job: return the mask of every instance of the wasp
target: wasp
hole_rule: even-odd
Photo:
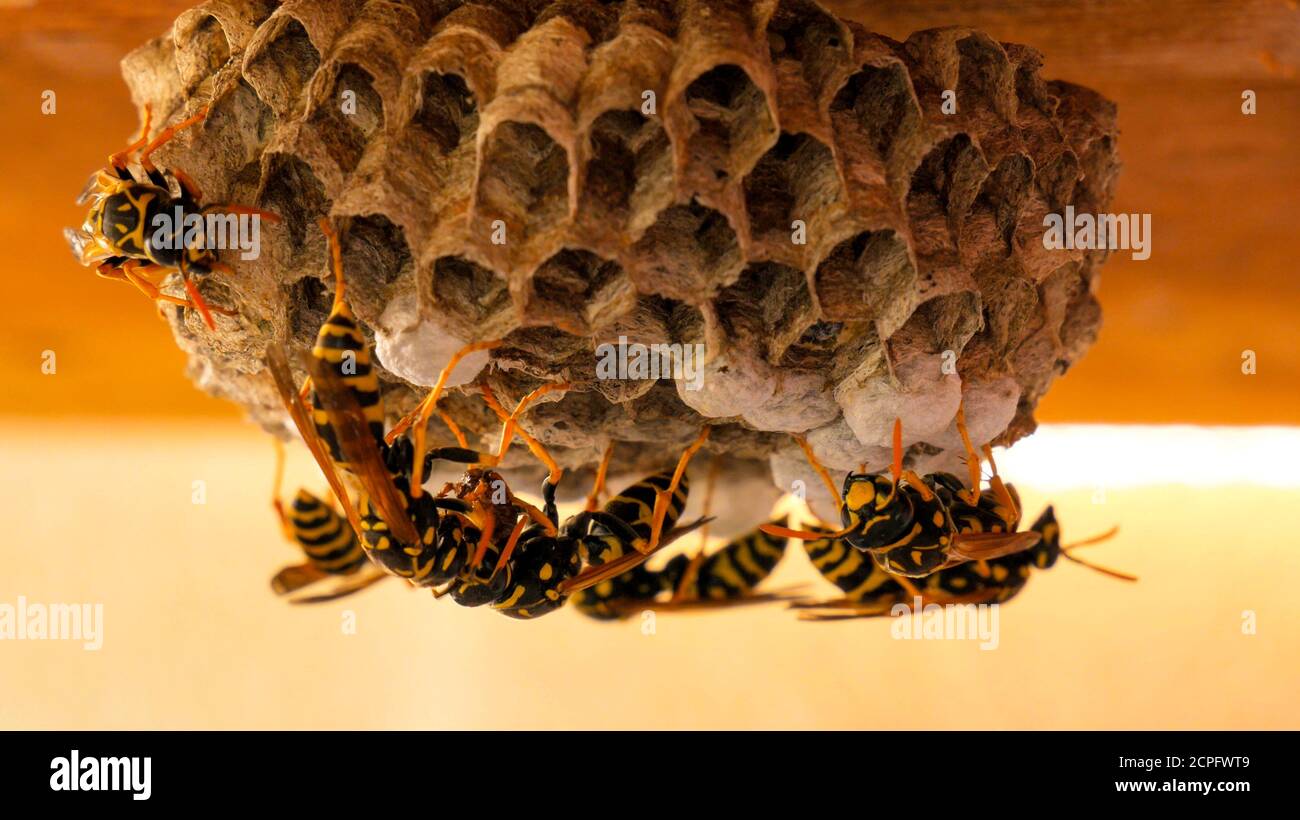
[[[327,219],[319,223],[328,243],[335,282],[334,302],[306,361],[308,379],[296,389],[282,348],[273,344],[267,351],[268,368],[292,419],[344,510],[364,553],[381,568],[418,586],[431,586],[454,579],[467,567],[474,551],[491,542],[492,524],[504,514],[498,506],[482,504],[479,493],[472,500],[434,498],[417,493],[409,469],[413,449],[408,439],[387,442],[384,429],[384,407],[371,349],[345,298],[346,290],[338,238]],[[427,463],[439,459],[475,465],[483,459],[478,453],[462,448],[444,448],[425,454]],[[355,504],[343,477],[355,485]]]
[[[701,552],[694,558],[683,554],[675,556],[660,570],[651,570],[642,565],[621,575],[598,584],[574,597],[574,607],[587,616],[601,620],[621,619],[645,609],[672,610],[720,607],[777,600],[785,597],[777,593],[757,594],[754,589],[769,576],[784,554],[788,541],[756,529],[732,540],[715,552],[708,554]]]
[[[76,204],[91,203],[84,223],[80,230],[65,229],[65,238],[82,265],[94,265],[98,276],[130,283],[151,299],[197,310],[208,327],[215,330],[213,313],[233,315],[232,311],[208,306],[194,280],[216,271],[229,275],[234,272],[220,260],[203,232],[186,226],[203,225],[209,213],[244,214],[279,223],[278,215],[251,207],[227,204],[200,205],[203,196],[192,178],[176,167],[168,172],[178,185],[179,195],[174,197],[168,177],[152,162],[152,154],[181,132],[206,120],[207,108],[162,130],[152,141],[147,141],[153,113],[146,105],[144,125],[138,138],[124,149],[109,156],[107,166],[93,174]],[[148,276],[156,273],[178,273],[189,299],[166,295]],[[136,151],[144,178],[137,178],[128,165]]]
[[[276,595],[289,595],[326,578],[337,577],[344,580],[327,593],[290,598],[292,603],[316,603],[340,598],[360,591],[387,577],[384,572],[362,572],[371,565],[360,541],[345,517],[339,513],[326,501],[304,489],[299,490],[287,510],[280,497],[284,465],[284,448],[276,441],[276,473],[273,505],[285,537],[301,549],[306,559],[304,563],[284,567],[272,578],[271,585]]]
[[[501,453],[489,457],[464,447],[445,447],[422,453],[418,427],[416,443],[396,430],[384,434],[384,408],[370,348],[345,299],[346,288],[337,236],[327,219],[319,224],[328,241],[335,282],[334,304],[306,361],[308,377],[301,388],[295,388],[282,346],[272,345],[267,352],[268,369],[292,419],[340,503],[368,558],[386,571],[421,587],[435,587],[436,596],[450,594],[457,603],[469,606],[489,604],[522,618],[545,609],[545,603],[517,592],[517,588],[538,589],[542,599],[555,600],[547,592],[565,595],[600,581],[609,573],[632,568],[654,551],[638,540],[632,553],[595,569],[590,576],[572,572],[573,560],[546,568],[545,550],[566,551],[571,543],[554,544],[558,531],[554,495],[561,472],[546,450],[515,423],[525,406],[543,392],[568,385],[544,386],[525,397],[509,415],[492,398],[491,405],[504,420]],[[513,495],[493,468],[517,434],[551,469],[543,485],[545,513]],[[462,482],[433,497],[421,491],[422,478],[435,458],[468,465]],[[448,364],[439,380],[440,387],[462,354]],[[665,490],[674,490],[681,476],[674,475]],[[355,485],[355,505],[344,477]],[[465,437],[453,425],[459,444]]]
[[[706,517],[684,526],[676,526],[690,493],[685,471],[690,460],[708,437],[707,427],[682,454],[675,470],[658,473],[636,482],[596,510],[594,502],[601,492],[612,446],[607,450],[586,508],[560,525],[554,500],[555,485],[544,482],[544,514],[552,527],[536,522],[528,526],[521,518],[497,560],[496,571],[504,570],[510,580],[491,603],[492,608],[510,617],[529,619],[555,611],[573,597],[580,609],[590,590],[621,582],[625,576],[646,573],[641,564],[652,554],[708,522]],[[670,500],[664,505],[657,500],[666,496]]]
[[[1041,537],[1033,531],[1017,532],[1020,516],[1014,488],[1000,480],[990,447],[984,449],[993,471],[989,490],[980,491],[982,462],[968,436],[963,409],[959,409],[956,422],[968,455],[971,487],[967,489],[957,477],[946,472],[921,476],[902,468],[902,420],[895,420],[893,435],[893,457],[890,473],[849,472],[839,491],[803,437],[794,437],[812,466],[836,499],[843,528],[833,533],[854,548],[869,554],[883,569],[895,575],[917,579],[964,562],[990,559],[1030,549]],[[769,533],[819,541],[826,533],[799,531],[764,524]]]
[[[1029,529],[1036,537],[1036,543],[1028,549],[987,560],[971,561],[940,570],[916,581],[889,572],[851,545],[835,532],[823,530],[820,538],[804,541],[805,550],[815,568],[845,594],[842,598],[828,601],[802,601],[793,605],[805,620],[836,620],[889,615],[896,605],[912,606],[918,598],[923,604],[974,604],[1005,603],[1020,593],[1035,570],[1051,569],[1061,557],[1107,575],[1128,581],[1137,581],[1134,576],[1085,561],[1072,554],[1072,550],[1107,540],[1117,533],[1116,527],[1100,535],[1068,545],[1061,544],[1061,531],[1053,509],[1050,505]]]
[[[646,609],[669,610],[731,606],[774,600],[785,597],[776,593],[757,594],[754,589],[769,576],[784,554],[788,539],[756,530],[734,539],[712,554],[704,553],[707,529],[701,532],[701,545],[695,556],[676,555],[657,571],[641,565],[605,580],[574,596],[574,607],[587,616],[602,620],[617,620]],[[669,481],[667,474],[652,476],[624,490],[607,504],[599,516],[593,513],[595,499],[600,495],[610,453],[608,449],[597,473],[596,485],[589,497],[587,517],[580,515],[571,522],[579,530],[588,533],[583,543],[586,560],[597,561],[624,553],[624,544],[633,538],[648,538],[658,491]],[[704,513],[697,525],[707,527],[717,464],[716,458],[709,471]],[[677,520],[687,499],[673,495],[665,517],[668,527]],[[773,523],[785,525],[784,517]]]

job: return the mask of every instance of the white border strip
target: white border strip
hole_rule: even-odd
[[[999,471],[1007,480],[1045,489],[1123,487],[1165,484],[1196,486],[1247,484],[1272,487],[1300,488],[1300,427],[1226,427],[1064,424],[1043,426],[1008,449],[995,452]]]

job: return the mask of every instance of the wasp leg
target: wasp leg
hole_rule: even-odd
[[[613,452],[614,444],[611,440],[605,449],[598,467],[591,492],[587,497],[584,508],[588,512],[599,510],[599,497],[604,493],[608,469]]]
[[[567,595],[592,587],[607,579],[619,576],[642,564],[655,553],[634,549],[608,562],[588,567],[578,575],[561,582],[558,589],[562,595]],[[662,548],[702,526],[704,519],[698,519],[690,524],[675,528],[667,534],[656,550]],[[604,513],[580,513],[575,519],[594,519],[603,525],[610,526],[605,521],[597,519]],[[571,521],[566,527],[566,532],[573,532],[577,530]],[[615,521],[619,521],[612,516],[608,516]],[[626,526],[625,522],[618,523]]]
[[[990,463],[992,474],[990,485],[1009,513],[1009,517],[1004,519],[1007,523],[1008,529],[1012,529],[1019,522],[1021,514],[1015,499],[1010,489],[1002,480],[999,474],[993,457],[991,445],[985,444],[984,453]]]
[[[539,388],[528,395],[517,406],[513,416],[506,413],[487,384],[482,386],[482,393],[485,401],[503,423],[502,441],[506,441],[505,436],[508,428],[510,435],[518,435],[533,455],[548,468],[548,476],[543,486],[551,485],[552,491],[558,483],[563,472],[543,445],[514,422],[513,417],[518,415],[526,405],[538,396],[553,390],[568,389],[568,383],[557,383]],[[504,449],[510,445],[507,440],[497,460],[504,455]]]
[[[496,457],[498,463],[509,447],[516,431],[522,432],[518,427],[518,419],[527,406],[539,397],[549,392],[570,390],[571,386],[568,382],[545,383],[523,397],[504,424]],[[558,482],[562,472],[555,461],[542,446],[538,444],[534,454],[548,467],[550,480],[553,484]]]
[[[128,165],[129,155],[145,146],[147,142],[152,119],[152,108],[150,104],[145,104],[145,119],[138,138],[120,151],[110,155],[108,160],[109,166],[118,171],[126,171],[129,177]]]
[[[151,142],[145,147],[140,156],[141,165],[148,174],[157,170],[151,159],[152,154],[172,139],[176,134],[185,129],[202,122],[207,117],[209,109],[205,106],[196,114],[165,129]]]
[[[670,601],[650,607],[664,611],[689,610],[697,609],[704,610],[780,602],[793,602],[798,600],[801,593],[806,589],[806,585],[790,585],[772,591],[753,593],[737,598],[719,599],[699,599],[680,602]]]
[[[277,438],[273,438],[276,455],[272,494],[272,506],[279,520],[282,533],[287,540],[293,540],[292,533],[287,515],[281,498],[285,463],[285,449],[283,443]]]
[[[446,425],[452,433],[457,442],[461,448],[468,449],[468,443],[464,434],[457,423],[452,419],[450,415],[439,408],[438,413],[441,419]]]
[[[1061,546],[1061,550],[1071,550],[1104,542],[1113,538],[1118,535],[1119,529],[1118,525],[1112,527],[1108,530],[1095,536],[1092,536],[1085,539]]]
[[[190,276],[186,266],[184,252],[179,256],[179,270],[184,288],[195,306],[205,324],[210,330],[215,331],[216,326],[209,307],[202,297]]]
[[[555,496],[556,497],[557,485],[551,482],[548,477],[544,479],[542,484],[543,512],[553,525],[558,528],[559,523],[559,519]]]
[[[401,419],[385,438],[390,444],[410,427],[415,425],[411,489],[413,497],[418,497],[421,493],[423,459],[425,448],[427,425],[447,380],[457,364],[467,355],[477,351],[493,349],[501,344],[501,340],[493,340],[468,344],[454,354],[442,370],[433,388],[411,413]]]
[[[473,502],[475,517],[481,521],[479,542],[469,564],[471,572],[480,565],[492,543],[492,539],[495,533],[496,517],[493,510],[485,508],[480,498],[474,497]]]
[[[1084,560],[1072,555],[1063,548],[1061,552],[1062,556],[1071,561],[1100,573],[1125,581],[1135,582],[1139,580],[1137,576],[1129,573],[1109,568]]]
[[[706,425],[694,442],[685,450],[680,458],[669,487],[656,493],[650,537],[643,547],[637,546],[643,553],[648,554],[657,550],[670,499],[676,492],[690,460],[703,445],[708,438],[711,429]]]
[[[334,278],[335,290],[331,309],[331,313],[336,313],[344,306],[346,285],[341,258],[341,249],[337,234],[328,218],[322,218],[318,220],[319,228],[325,236],[330,255],[331,267]]]
[[[566,532],[581,536],[589,534],[588,525],[592,523],[599,524],[608,530],[625,544],[635,544],[640,538],[639,534],[630,524],[614,515],[603,511],[586,511],[579,514],[566,523]]]
[[[99,265],[96,269],[96,275],[106,279],[125,282],[134,286],[153,301],[162,301],[183,306],[191,306],[188,300],[161,293],[157,287],[135,271],[141,266],[133,265],[129,273],[123,262],[115,264],[110,260]]]
[[[414,424],[422,426],[427,423],[450,374],[464,357],[473,353],[498,347],[503,343],[499,339],[469,344],[454,353],[440,373],[435,385],[414,409],[400,420],[387,435],[387,442],[391,443]]]
[[[792,436],[803,452],[809,464],[818,475],[828,490],[837,507],[837,511],[842,511],[844,502],[841,493],[835,486],[829,473],[816,457],[811,447],[803,436],[799,435]]]
[[[201,201],[202,197],[202,192],[200,188],[188,174],[174,167],[171,171],[172,175],[177,179],[183,191],[189,199],[195,202]],[[202,209],[201,212],[205,211],[207,209]]]
[[[528,522],[528,517],[519,517],[488,579],[491,580],[510,559]],[[482,545],[482,549],[486,550],[486,545]],[[476,562],[470,569],[476,568]]]
[[[557,526],[549,515],[536,507],[512,495],[511,504],[525,513],[526,518],[531,519],[545,530],[548,535],[553,536],[557,533]]]
[[[971,485],[968,491],[959,494],[970,506],[977,506],[979,498],[981,478],[980,457],[970,437],[964,414],[964,398],[959,404],[956,416],[955,423],[967,455],[967,463]],[[996,467],[994,469],[996,475]]]
[[[933,499],[933,493],[914,471],[903,469],[902,426],[901,419],[896,418],[893,433],[892,447],[893,451],[891,470],[896,485],[900,480],[906,480],[922,497],[927,502]]]
[[[431,503],[433,507],[450,512],[465,514],[472,512],[472,507],[461,499],[455,498],[434,498]]]
[[[928,502],[933,499],[933,493],[921,477],[911,470],[904,470],[901,477],[911,486],[918,491],[924,500]]]
[[[207,213],[211,212],[253,216],[259,217],[278,225],[282,220],[280,216],[273,212],[253,207],[233,204],[212,204],[201,209],[201,213]],[[181,181],[183,185],[187,184],[193,187],[193,181],[178,171],[174,170],[172,172]],[[197,187],[193,198],[198,199]]]
[[[706,558],[706,549],[708,541],[708,527],[714,490],[720,462],[717,456],[711,458],[706,480],[706,484],[702,515],[705,521],[700,530],[700,540],[697,550],[684,570],[681,578],[669,601],[675,604],[685,602],[689,597],[687,593],[696,583],[701,568]]]
[[[802,589],[798,586],[792,586],[769,592],[753,593],[741,597],[712,599],[686,598],[663,601],[653,599],[631,600],[620,603],[611,601],[611,607],[629,614],[639,611],[650,610],[659,613],[707,611],[769,603],[784,602],[791,604],[799,600],[797,593]]]
[[[158,269],[163,270],[172,270],[150,263],[141,264],[138,260],[127,260],[120,269],[106,271],[98,268],[97,273],[104,278],[119,279],[130,283],[152,300],[159,301],[197,310],[198,306],[194,301],[162,293],[159,288],[142,275],[141,271]],[[208,307],[211,312],[235,316],[234,312],[226,309]]]

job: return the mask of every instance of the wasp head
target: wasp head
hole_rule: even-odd
[[[900,491],[890,475],[882,473],[868,474],[850,473],[845,479],[842,492],[844,502],[841,512],[843,526],[854,528],[854,532],[845,538],[858,549],[874,549],[897,540],[911,525],[913,514],[912,501],[908,495]]]
[[[1041,537],[1041,541],[1028,552],[1035,568],[1044,569],[1052,567],[1061,555],[1060,527],[1055,517],[1053,508],[1049,505],[1033,524],[1031,530],[1038,533]]]

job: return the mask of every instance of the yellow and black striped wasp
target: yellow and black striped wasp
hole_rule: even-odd
[[[921,605],[974,604],[1004,603],[1015,597],[1025,586],[1033,571],[1051,569],[1061,557],[1119,579],[1136,581],[1134,576],[1087,562],[1073,555],[1072,550],[1105,540],[1113,536],[1116,530],[1069,545],[1062,545],[1060,528],[1050,505],[1030,528],[1038,540],[1032,548],[988,560],[967,562],[942,569],[916,580],[890,573],[835,533],[826,530],[820,539],[803,541],[808,557],[817,570],[845,594],[842,598],[824,601],[802,601],[792,605],[801,611],[801,619],[822,621],[888,616],[898,604],[913,607],[919,598]]]
[[[643,610],[670,611],[719,608],[785,599],[784,595],[777,593],[759,593],[755,590],[771,573],[784,554],[787,541],[756,529],[730,541],[715,552],[692,557],[684,554],[675,555],[661,569],[653,570],[641,565],[621,575],[602,582],[574,597],[574,607],[587,616],[601,620],[621,619]]]
[[[290,595],[327,578],[338,578],[342,582],[327,592],[290,598],[291,603],[317,603],[337,599],[360,591],[389,576],[372,566],[356,534],[345,516],[336,511],[329,502],[302,488],[286,508],[280,497],[284,466],[284,447],[276,440],[276,472],[273,505],[285,537],[301,549],[306,559],[304,563],[286,566],[273,576],[271,586],[276,595]]]
[[[381,568],[418,586],[432,586],[456,578],[466,568],[480,541],[489,542],[493,524],[501,513],[497,505],[483,504],[478,496],[471,500],[434,498],[413,492],[409,467],[413,448],[405,438],[390,445],[384,437],[384,410],[372,352],[347,302],[338,238],[327,219],[319,224],[327,239],[335,281],[334,303],[305,362],[309,377],[300,389],[295,388],[283,348],[273,344],[266,353],[269,371],[298,430],[338,498],[366,555]],[[461,448],[443,448],[425,455],[428,462],[439,459],[476,465],[481,455]],[[350,492],[344,481],[345,476],[355,485]]]
[[[1032,548],[1041,537],[1037,532],[1017,532],[1020,514],[1012,486],[1003,483],[992,460],[991,447],[984,450],[994,470],[989,490],[981,492],[981,461],[969,438],[962,409],[958,409],[957,426],[967,451],[972,487],[966,488],[957,477],[946,473],[929,474],[923,478],[902,467],[902,420],[894,422],[892,463],[890,473],[849,472],[839,491],[802,436],[794,438],[837,502],[843,528],[831,534],[870,555],[882,568],[893,574],[917,579],[967,561],[988,560]],[[764,525],[766,532],[808,540],[819,540],[827,534]]]
[[[708,427],[682,455],[675,470],[655,474],[633,484],[597,510],[594,503],[600,492],[609,459],[608,450],[586,509],[560,524],[554,499],[556,486],[548,480],[544,485],[544,514],[551,526],[519,519],[496,563],[495,572],[504,571],[510,580],[490,603],[493,609],[514,618],[531,619],[558,610],[572,597],[580,603],[610,584],[617,584],[625,577],[643,572],[642,565],[652,554],[708,522],[706,517],[681,527],[676,525],[686,504],[690,484],[685,474],[687,463],[707,438]],[[656,537],[655,522],[662,528],[663,537]],[[657,502],[667,495],[667,505]]]
[[[769,576],[783,555],[788,539],[757,530],[738,537],[709,555],[704,550],[708,529],[701,532],[701,545],[695,556],[676,555],[657,571],[641,564],[624,573],[606,579],[573,597],[575,609],[598,620],[619,620],[642,610],[672,611],[727,607],[785,599],[781,593],[757,593],[754,589]],[[601,493],[610,453],[607,449],[585,512],[578,515],[565,527],[586,533],[582,552],[588,561],[621,554],[624,544],[634,539],[648,539],[659,492],[672,483],[668,473],[650,477],[629,487],[609,501],[599,513],[594,512],[594,501]],[[686,503],[686,479],[684,474],[677,494],[672,495],[665,518],[666,526],[673,527]],[[716,458],[709,471],[703,518],[680,533],[699,526],[707,527],[717,463]],[[784,525],[785,518],[774,523]]]
[[[548,556],[558,535],[553,494],[561,472],[543,448],[514,422],[530,400],[549,389],[561,389],[564,385],[541,387],[519,403],[513,414],[507,415],[493,399],[490,403],[503,419],[502,448],[496,456],[486,456],[464,447],[442,447],[426,453],[399,429],[385,437],[382,398],[369,347],[344,297],[345,285],[337,237],[326,219],[320,225],[328,240],[335,279],[335,301],[306,362],[308,381],[296,390],[283,348],[273,345],[267,351],[268,367],[290,415],[341,504],[368,557],[379,566],[417,586],[443,588],[434,592],[468,606],[490,604],[519,617],[529,617],[531,600],[517,589],[543,589],[535,607],[546,609],[550,590],[564,596],[638,564],[654,551],[640,541],[632,542],[630,553],[586,573],[571,573],[572,560],[546,568]],[[493,468],[516,434],[552,469],[543,486],[547,513],[514,496]],[[421,491],[420,482],[435,458],[469,465],[454,497],[444,492],[435,497]],[[460,356],[453,358],[438,381],[441,387]],[[350,493],[343,477],[356,484]],[[424,428],[416,427],[417,443]]]
[[[128,282],[150,298],[197,310],[209,329],[215,329],[212,313],[233,314],[227,310],[208,306],[193,279],[218,271],[229,275],[233,271],[219,260],[212,238],[189,224],[204,225],[208,213],[243,214],[279,223],[278,215],[254,208],[228,204],[200,205],[201,193],[191,178],[175,167],[168,172],[178,183],[180,196],[173,196],[167,176],[152,162],[152,154],[182,131],[205,121],[207,108],[165,129],[148,142],[152,113],[146,105],[144,126],[138,139],[108,158],[108,165],[93,175],[76,203],[91,203],[82,228],[63,232],[74,254],[84,266],[95,265],[99,276]],[[167,295],[148,277],[156,273],[178,273],[189,299]],[[131,155],[138,151],[144,179],[137,179],[129,167]]]

